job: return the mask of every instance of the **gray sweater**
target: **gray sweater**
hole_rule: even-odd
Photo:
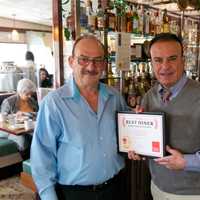
[[[5,99],[4,100],[2,103],[1,108],[1,112],[3,113],[5,112],[9,114],[18,112],[19,110],[19,104],[18,106],[19,100],[20,98],[18,94],[14,94],[16,95],[13,95]],[[35,112],[39,111],[38,110],[38,105],[37,101],[33,98],[30,98],[28,102],[30,106],[33,110]]]
[[[194,154],[195,152],[200,150],[200,83],[192,80],[188,80],[186,84],[179,94],[168,103],[168,105],[162,106],[161,100],[157,85],[147,92],[143,100],[143,105],[146,111],[162,111],[166,113],[166,135],[168,139],[167,144],[176,149],[181,151],[184,154]],[[166,192],[175,194],[192,195],[200,195],[200,172],[194,172],[181,170],[179,171],[167,169],[167,168],[157,164],[152,160],[149,161],[152,180],[161,190]]]

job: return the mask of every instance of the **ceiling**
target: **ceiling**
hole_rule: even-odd
[[[16,14],[15,19],[31,22],[34,22],[40,24],[48,25],[52,25],[52,1],[54,0],[0,0],[0,17],[12,18],[13,20],[13,14]],[[141,0],[135,1],[137,0],[132,0],[132,2],[140,2],[138,3],[144,2],[149,4],[147,5],[155,6],[161,9],[167,8],[171,11],[179,12],[177,11],[179,10],[176,5],[177,4],[162,4],[167,0],[157,0],[149,1]],[[193,15],[199,17],[200,15],[200,11],[193,11],[191,12],[185,12],[185,14]],[[65,0],[61,1],[65,2]]]
[[[14,19],[13,14],[17,15],[15,17],[16,20],[20,20],[37,23],[39,24],[50,25],[52,24],[52,0],[0,0],[0,17],[10,18]]]

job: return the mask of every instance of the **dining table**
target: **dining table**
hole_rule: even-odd
[[[9,123],[5,122],[0,122],[0,130],[15,135],[22,135],[29,134],[33,132],[34,128],[26,129],[25,130],[24,124],[16,124],[11,126]]]

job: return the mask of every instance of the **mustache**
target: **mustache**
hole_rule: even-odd
[[[93,75],[91,76],[95,75],[98,75],[100,73],[98,71],[94,70],[84,70],[82,73],[85,75]]]
[[[167,75],[174,73],[174,71],[170,70],[163,70],[159,72],[160,74]]]

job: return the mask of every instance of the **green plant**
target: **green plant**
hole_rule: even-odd
[[[114,6],[117,10],[117,15],[120,16],[124,16],[126,12],[128,6],[126,1],[124,0],[114,0],[113,4]]]

